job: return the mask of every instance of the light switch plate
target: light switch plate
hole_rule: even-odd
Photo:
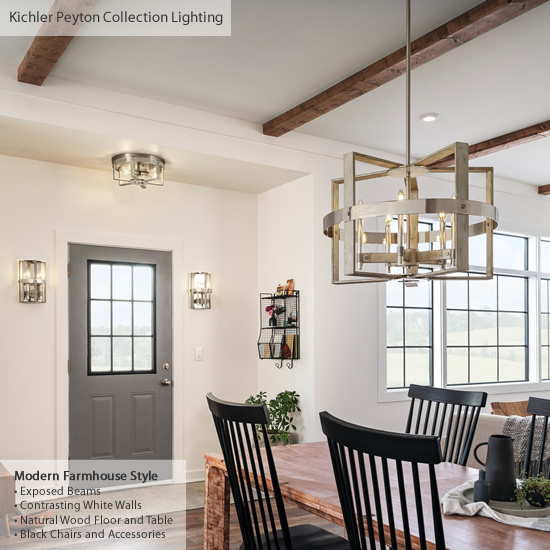
[[[204,359],[204,352],[203,347],[195,347],[195,360],[198,361],[203,361]]]

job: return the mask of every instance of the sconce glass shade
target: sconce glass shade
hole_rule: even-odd
[[[19,292],[19,302],[24,303],[46,303],[46,263],[38,260],[21,260],[19,263],[19,276],[18,280]]]
[[[165,161],[160,157],[150,154],[128,153],[112,156],[113,174],[113,180],[118,181],[121,186],[132,185],[139,185],[143,190],[149,185],[164,185],[164,173]]]
[[[211,295],[212,291],[211,282],[211,274],[204,272],[192,272],[189,276],[190,308],[193,309],[211,309]]]

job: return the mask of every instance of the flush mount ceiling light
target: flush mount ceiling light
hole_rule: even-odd
[[[410,54],[411,50],[410,27],[410,0],[407,0],[406,95],[406,165],[355,152],[344,155],[344,177],[332,180],[332,212],[325,216],[323,221],[324,233],[332,239],[332,283],[339,284],[388,281],[398,279],[411,286],[418,284],[419,279],[439,278],[462,279],[470,277],[469,250],[469,239],[485,233],[486,263],[481,273],[476,273],[475,277],[489,279],[493,277],[493,231],[497,226],[498,213],[493,203],[493,169],[489,167],[468,167],[468,144],[458,142],[411,164],[410,156]],[[387,177],[404,179],[404,190],[398,191],[397,200],[363,203],[359,198],[363,192],[357,184]],[[448,194],[449,198],[420,198],[417,180],[424,176],[446,174],[454,174],[454,192]],[[485,202],[470,200],[469,195],[469,173],[485,173]],[[356,172],[358,163],[370,164],[384,170],[361,173]],[[386,178],[374,193],[379,194],[390,186]],[[428,231],[419,231],[420,224],[428,221],[432,228]],[[344,244],[342,255],[340,248],[341,238]],[[341,190],[343,200],[341,208]]]
[[[419,117],[422,121],[427,122],[431,122],[435,121],[439,119],[441,115],[439,113],[433,112],[428,112],[430,113],[426,113],[419,115]]]
[[[149,185],[164,185],[164,172],[165,162],[162,158],[152,154],[130,153],[124,153],[112,157],[113,175],[113,179],[119,182],[120,186],[133,185],[139,185],[143,190]]]

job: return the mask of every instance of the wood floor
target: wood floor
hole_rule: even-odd
[[[104,528],[106,533],[112,529],[115,533],[122,534],[132,530],[127,526],[101,527],[97,526],[92,528],[64,530],[60,531],[61,536],[80,532],[82,538],[77,538],[71,534],[71,538],[39,539],[21,539],[20,533],[15,537],[15,530],[10,538],[4,537],[0,526],[0,549],[29,550],[55,550],[59,549],[94,550],[105,548],[120,550],[172,550],[186,548],[186,550],[203,550],[203,509],[198,509],[185,512],[178,512],[165,515],[174,521],[171,525],[160,527],[154,526],[150,530],[164,531],[167,536],[163,539],[120,539],[116,538],[94,539],[84,538],[84,532],[93,532],[100,533]],[[290,526],[306,523],[317,525],[342,536],[344,532],[343,528],[304,511],[296,507],[285,505]],[[230,550],[239,550],[241,542],[240,533],[235,511],[232,505],[230,515],[231,519],[230,530]]]

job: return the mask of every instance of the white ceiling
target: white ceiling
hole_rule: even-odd
[[[110,170],[112,155],[130,151],[145,151],[162,155],[166,163],[166,179],[173,181],[245,192],[259,193],[297,179],[305,174],[301,172],[200,153],[165,147],[161,150],[155,144],[111,137],[101,134],[79,131],[4,117],[0,117],[0,154],[100,170]]]
[[[55,79],[76,82],[240,118],[261,124],[404,45],[404,1],[400,0],[279,0],[275,2],[252,0],[232,0],[232,37],[134,38],[75,38],[51,74]],[[455,141],[474,143],[550,119],[548,55],[550,51],[550,2],[426,64],[412,73],[412,156],[422,157]],[[402,154],[405,148],[405,79],[399,78],[301,127],[300,132]],[[538,185],[550,183],[550,139],[545,139],[476,160],[473,164],[494,165],[496,175]],[[412,0],[413,39],[478,4],[480,0]],[[95,139],[80,136],[74,141],[62,132],[56,137],[64,147],[56,146],[55,139],[50,139],[49,156],[67,164],[93,166],[99,150],[75,148]],[[208,182],[209,174],[201,171],[204,159],[198,159],[193,168],[184,170],[185,163],[192,162],[190,153],[160,150],[180,167],[176,181],[187,181],[194,172],[194,183],[231,187],[231,182]],[[0,64],[15,71],[30,44],[31,38],[1,38],[0,43]],[[251,182],[258,181],[258,165],[234,166],[241,177],[251,169]],[[419,121],[417,115],[429,111],[440,112],[442,118],[430,124]],[[0,140],[0,153],[9,154],[21,146],[6,138]],[[273,185],[286,182],[292,173],[273,173]],[[47,129],[37,128],[34,140],[40,140]],[[117,150],[113,143],[105,143],[110,153]],[[18,135],[33,130],[19,126]],[[82,156],[86,151],[95,151],[88,159]]]

